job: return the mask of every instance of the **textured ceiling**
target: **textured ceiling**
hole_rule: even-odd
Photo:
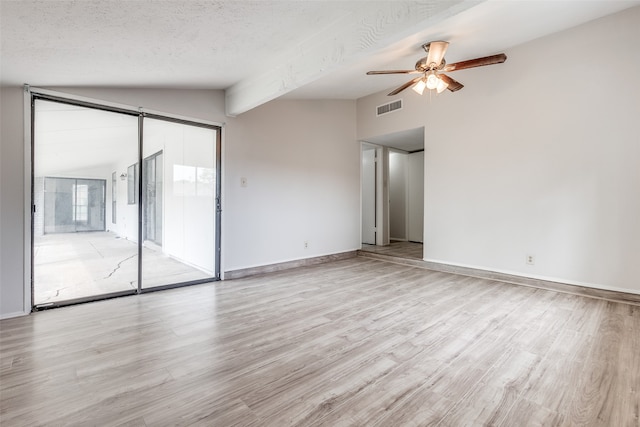
[[[337,2],[331,7],[323,7],[317,2],[296,2],[295,15],[289,2],[239,1],[205,1],[189,0],[155,1],[87,0],[79,1],[57,0],[34,1],[28,0],[10,1],[2,0],[2,80],[11,83],[22,83],[27,80],[40,85],[79,85],[205,88],[223,89],[259,71],[261,66],[278,56],[293,41],[311,38],[321,28],[349,13],[357,4]]]
[[[446,58],[450,62],[501,52],[520,43],[640,4],[640,0],[508,0],[466,1],[456,0],[394,1],[290,0],[275,1],[129,0],[0,0],[1,61],[0,78],[3,85],[30,84],[43,87],[68,86],[201,88],[225,90],[229,114],[238,114],[276,97],[354,99],[401,84],[407,76],[364,76],[368,69],[410,68],[422,54],[421,43],[441,38],[452,42]]]

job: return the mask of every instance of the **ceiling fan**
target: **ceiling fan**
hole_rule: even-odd
[[[415,66],[415,70],[401,70],[369,71],[366,75],[389,74],[421,74],[421,75],[409,81],[388,94],[388,96],[393,96],[413,85],[413,90],[422,95],[425,88],[432,90],[435,88],[438,94],[447,89],[454,92],[463,88],[465,86],[443,73],[464,69],[496,64],[505,62],[507,57],[504,53],[448,64],[444,59],[444,55],[448,47],[449,43],[444,41],[433,41],[421,46],[427,52],[427,56],[418,60]]]

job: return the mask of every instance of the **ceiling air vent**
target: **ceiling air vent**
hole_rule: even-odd
[[[379,116],[390,113],[394,111],[402,109],[402,99],[401,99],[382,105],[378,106],[376,109],[376,115]]]

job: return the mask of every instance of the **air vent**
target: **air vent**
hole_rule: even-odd
[[[377,112],[376,115],[379,116],[390,113],[394,111],[402,109],[402,99],[401,99],[382,105],[378,106],[376,109]]]

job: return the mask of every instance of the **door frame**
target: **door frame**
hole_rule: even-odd
[[[389,147],[383,146],[365,141],[361,141],[360,158],[360,243],[362,246],[362,219],[363,215],[362,196],[362,155],[364,147],[374,148],[376,152],[375,171],[375,241],[377,246],[389,245],[389,197],[388,174],[389,176],[388,165]]]
[[[360,217],[361,221],[361,226],[360,228],[361,236],[360,240],[361,244],[371,244],[375,245],[377,241],[377,201],[378,197],[377,192],[378,185],[377,178],[377,165],[378,161],[377,156],[377,148],[371,144],[365,143],[361,143],[360,158],[361,158],[360,167],[360,185],[361,213]],[[370,205],[365,208],[365,199],[364,195],[365,191],[365,181],[364,176],[365,172],[364,161],[366,152],[373,152],[373,213],[373,243],[365,242],[365,232],[364,228],[365,222],[365,211],[371,209]]]
[[[122,104],[85,97],[24,85],[24,125],[25,145],[24,208],[25,218],[24,241],[30,243],[24,247],[24,312],[28,313],[37,310],[34,304],[34,211],[35,207],[34,192],[35,102],[38,99],[112,112],[138,117],[138,164],[142,165],[143,157],[144,118],[151,118],[216,130],[215,151],[216,185],[214,201],[215,209],[215,239],[214,244],[215,268],[214,277],[206,279],[182,283],[146,288],[142,288],[141,278],[142,272],[142,189],[141,168],[139,168],[138,193],[138,289],[75,299],[49,305],[40,309],[65,306],[128,295],[151,292],[221,280],[222,260],[221,244],[222,240],[222,145],[223,123],[208,121]]]

